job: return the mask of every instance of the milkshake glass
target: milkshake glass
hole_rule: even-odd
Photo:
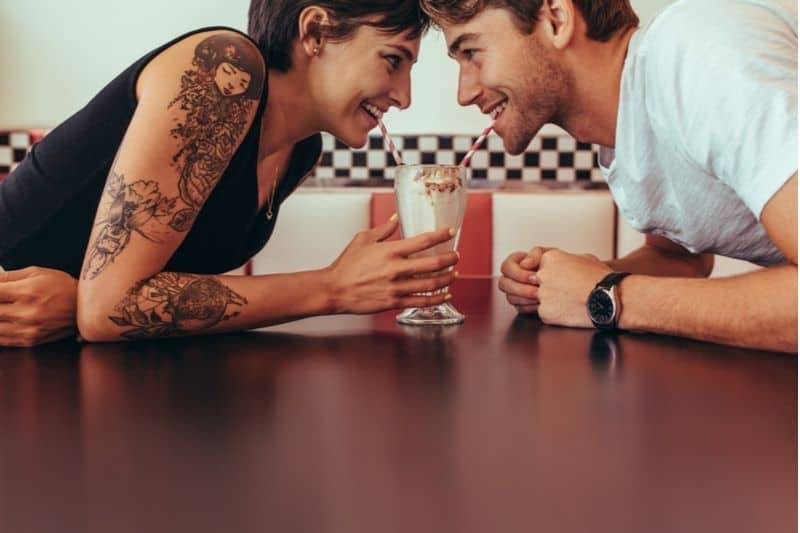
[[[449,241],[413,255],[412,257],[424,257],[456,250],[459,238],[467,201],[467,167],[448,165],[401,165],[396,168],[394,184],[401,229],[404,239],[442,228],[453,228],[456,232],[455,236]],[[397,321],[402,324],[411,325],[449,325],[463,323],[464,317],[450,303],[446,302],[437,306],[420,308],[409,308],[397,316]],[[447,293],[449,288],[444,288],[429,294]]]

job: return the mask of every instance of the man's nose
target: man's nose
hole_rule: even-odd
[[[474,74],[462,68],[459,73],[458,93],[457,96],[459,105],[464,106],[468,106],[474,104],[481,91]]]

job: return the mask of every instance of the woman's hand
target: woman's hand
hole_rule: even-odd
[[[77,296],[77,280],[62,271],[38,267],[30,267],[22,269],[0,273],[0,346],[32,346],[54,341],[77,334],[76,318]]]
[[[447,287],[455,279],[456,273],[450,268],[458,262],[458,253],[454,251],[416,258],[408,257],[453,239],[454,232],[446,228],[397,241],[385,242],[397,229],[397,217],[393,216],[389,221],[380,226],[357,234],[335,262],[328,269],[334,313],[372,313],[396,308],[434,306],[451,299],[448,294],[419,295]]]

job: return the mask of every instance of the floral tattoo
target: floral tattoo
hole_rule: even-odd
[[[179,109],[182,117],[169,134],[180,142],[180,149],[171,159],[178,173],[178,197],[168,198],[160,194],[158,182],[142,180],[126,183],[122,175],[111,169],[104,192],[111,200],[111,205],[96,226],[100,226],[99,232],[87,251],[87,257],[82,274],[82,279],[95,279],[128,245],[134,232],[152,242],[161,242],[155,235],[161,231],[148,223],[157,222],[180,233],[189,231],[201,208],[225,170],[248,124],[248,118],[261,96],[264,83],[264,71],[261,57],[243,36],[215,35],[205,39],[196,47],[191,69],[183,72],[179,94],[167,107]]]
[[[242,306],[248,303],[246,298],[236,293],[215,278],[188,274],[160,273],[153,277],[139,282],[129,291],[124,299],[115,309],[116,315],[109,316],[110,320],[120,327],[132,328],[122,333],[122,337],[131,340],[180,335],[205,330],[239,315],[238,311],[229,312],[229,306]]]
[[[177,198],[169,198],[162,195],[157,182],[142,180],[127,184],[123,175],[115,173],[112,169],[103,192],[111,201],[104,218],[95,225],[101,227],[94,243],[88,251],[82,275],[83,279],[94,279],[111,263],[127,245],[134,232],[153,242],[159,242],[158,236],[147,226],[153,221],[167,221],[168,225],[177,231],[183,231],[192,222],[186,220],[182,211],[175,212]]]

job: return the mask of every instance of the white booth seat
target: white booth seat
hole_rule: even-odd
[[[618,257],[624,256],[643,245],[645,241],[645,235],[632,228],[625,218],[618,214],[618,232],[617,251]],[[761,267],[750,262],[717,255],[715,259],[714,267],[712,271],[711,277],[723,277],[736,275],[760,269]]]
[[[332,263],[350,242],[356,233],[369,227],[371,191],[356,191],[330,190],[323,191],[300,188],[282,204],[274,232],[268,243],[252,260],[252,274],[287,273],[322,268]]]
[[[610,194],[604,190],[567,190],[547,192],[495,192],[492,196],[492,245],[490,250],[493,275],[499,276],[502,261],[513,251],[526,251],[535,246],[557,247],[575,253],[591,253],[602,259],[622,256],[644,244],[644,235],[636,231],[617,213]],[[252,261],[252,274],[294,272],[319,268],[329,265],[341,252],[358,232],[370,227],[370,212],[373,189],[307,189],[301,188],[284,202],[272,237],[265,247]],[[717,256],[712,277],[733,275],[761,268],[748,262]],[[616,251],[614,248],[616,230]]]
[[[572,253],[591,253],[602,259],[611,258],[614,251],[615,209],[611,195],[606,191],[569,191],[562,191],[530,194],[522,193],[494,193],[493,198],[493,275],[500,276],[500,267],[503,260],[513,251],[527,251],[534,246],[556,247]]]

